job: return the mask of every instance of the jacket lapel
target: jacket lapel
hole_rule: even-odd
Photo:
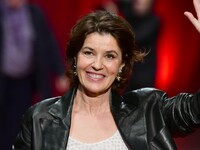
[[[126,139],[127,139],[125,134],[124,133],[123,128],[124,130],[123,124],[124,120],[126,117],[131,111],[130,109],[123,109],[127,106],[124,104],[124,100],[123,97],[122,97],[113,91],[112,90],[110,97],[110,104],[111,112],[115,121],[117,127],[121,135],[121,136],[127,147],[127,148],[131,150],[133,148],[128,144]]]
[[[45,150],[65,150],[67,138],[69,133],[69,127],[66,127],[62,121],[63,120],[57,119],[53,120],[43,120],[42,125],[42,136],[44,141],[43,142],[43,146]]]
[[[72,89],[64,96],[58,101],[54,104],[50,106],[52,107],[48,111],[51,117],[46,117],[45,119],[41,119],[41,121],[42,135],[44,140],[43,142],[43,146],[45,150],[65,150],[66,148],[67,143],[70,129],[71,119],[71,115],[73,102],[75,89]]]
[[[148,146],[146,142],[146,133],[144,125],[144,119],[145,119],[142,114],[143,114],[143,109],[139,107],[139,101],[137,96],[133,94],[132,95],[132,96],[127,98],[126,96],[122,97],[117,94],[113,92],[112,93],[110,100],[111,98],[111,110],[115,121],[119,131],[125,143],[130,150],[148,150]]]

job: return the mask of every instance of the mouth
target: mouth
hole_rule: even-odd
[[[88,77],[94,80],[97,80],[102,79],[106,76],[104,75],[95,73],[87,72]]]

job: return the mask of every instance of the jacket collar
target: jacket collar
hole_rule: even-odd
[[[55,149],[64,150],[66,149],[68,139],[69,135],[71,120],[71,115],[73,103],[74,96],[76,91],[76,88],[74,88],[69,91],[62,97],[55,102],[55,103],[51,105],[49,110],[48,112],[52,117],[45,118],[41,120],[41,122],[42,136],[44,141],[42,143],[42,149],[49,150]]]
[[[70,90],[62,97],[55,103],[52,105],[48,112],[56,119],[45,121],[47,122],[43,124],[44,135],[42,135],[46,137],[44,142],[45,148],[47,150],[49,150],[57,145],[58,148],[59,144],[61,148],[62,146],[62,150],[66,149],[67,142],[68,140],[71,122],[72,109],[75,95],[76,93],[77,88],[75,87]],[[111,89],[110,98],[110,106],[111,112],[113,116],[119,131],[121,130],[120,127],[121,122],[123,122],[123,116],[125,116],[130,112],[123,103],[123,98],[112,90]],[[55,136],[58,135],[59,133],[59,136]]]
[[[77,88],[75,87],[70,90],[54,104],[49,111],[49,113],[53,116],[57,118],[61,118],[63,120],[67,120],[71,118],[72,109],[75,95],[76,93]],[[118,94],[112,90],[111,89],[110,98],[110,107],[112,112],[118,113],[121,108],[122,106],[123,108],[123,98]],[[68,124],[67,122],[66,124]]]
[[[75,88],[73,88],[70,90],[63,96],[53,105],[49,111],[50,114],[56,118],[58,118],[62,119],[65,125],[70,126],[71,118],[72,109],[74,100],[74,97],[77,89]]]
[[[60,118],[63,122],[65,126],[69,128],[71,123],[71,119],[72,109],[77,88],[75,87],[70,90],[54,104],[51,107],[49,111],[50,114],[56,118]],[[134,107],[136,107],[136,103],[135,105],[131,105],[127,104],[125,99],[117,93],[115,91],[111,90],[110,97],[110,106],[111,112],[117,125],[119,125],[123,122],[123,118],[134,110]]]

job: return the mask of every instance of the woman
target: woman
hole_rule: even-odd
[[[141,61],[146,54],[138,50],[135,41],[134,35],[129,24],[123,19],[111,13],[104,11],[98,11],[87,15],[80,20],[72,29],[67,47],[67,61],[68,67],[67,74],[72,82],[73,88],[66,93],[63,97],[56,97],[45,100],[31,107],[24,116],[22,124],[22,128],[13,147],[16,150],[28,149],[37,150],[67,150],[86,149],[133,150],[172,150],[177,149],[171,136],[171,132],[190,133],[192,127],[200,124],[200,92],[194,95],[183,93],[169,99],[165,93],[156,89],[147,88],[129,92],[122,97],[118,93],[125,82],[128,75],[134,62]],[[187,12],[186,15],[190,18],[197,28],[199,29],[200,23],[194,23],[198,21]],[[195,4],[198,14],[200,12],[199,4]]]

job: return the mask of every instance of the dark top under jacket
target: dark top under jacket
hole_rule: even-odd
[[[110,95],[110,103],[111,111],[118,129],[125,143],[130,150],[175,150],[176,148],[175,144],[171,135],[172,132],[184,133],[186,134],[192,132],[192,127],[197,127],[200,123],[200,92],[193,94],[182,93],[174,97],[168,98],[166,93],[156,89],[148,88],[137,89],[126,94],[122,97],[112,91]],[[69,135],[73,102],[76,91],[76,87],[71,89],[62,97],[56,97],[42,101],[30,108],[23,117],[22,128],[13,147],[16,150],[66,150]]]

